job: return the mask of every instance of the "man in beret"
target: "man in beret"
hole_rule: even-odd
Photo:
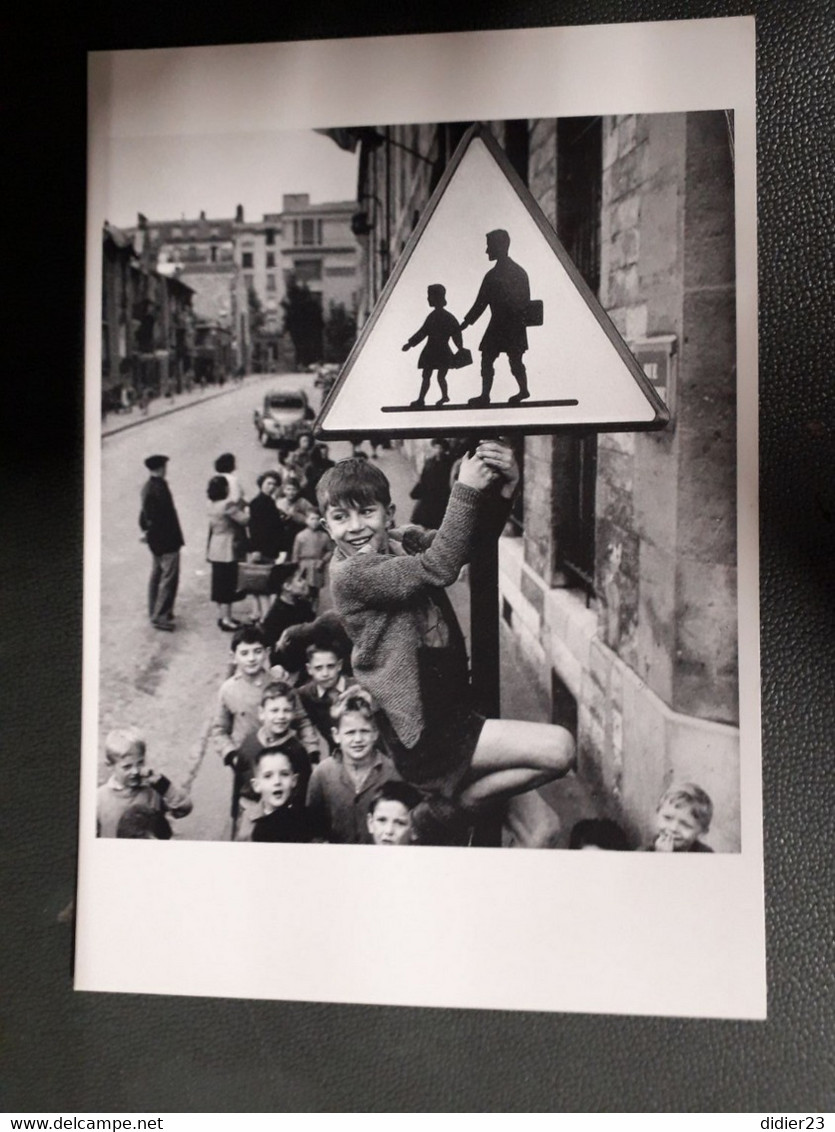
[[[184,541],[173,499],[166,478],[168,456],[152,455],[143,461],[150,474],[142,490],[139,523],[153,557],[153,563],[149,583],[148,598],[150,623],[157,629],[170,632],[174,630],[174,605],[179,581],[179,553]]]

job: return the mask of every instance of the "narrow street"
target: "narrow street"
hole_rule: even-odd
[[[217,690],[228,671],[230,636],[217,628],[215,607],[209,600],[210,568],[206,560],[206,488],[216,457],[226,450],[235,453],[241,482],[249,495],[255,492],[257,474],[276,463],[276,451],[260,447],[251,418],[265,391],[273,387],[305,388],[316,408],[320,399],[311,375],[253,376],[228,392],[167,415],[151,415],[142,423],[102,439],[101,678],[100,683],[101,740],[110,728],[128,723],[138,726],[148,738],[148,765],[191,787],[194,804],[192,815],[173,824],[176,836],[212,840],[224,836],[230,790],[229,771],[204,748]],[[168,479],[185,537],[176,610],[178,630],[166,635],[151,628],[146,616],[146,593],[151,557],[138,528],[141,487],[147,477],[143,458],[157,452],[169,456]]]

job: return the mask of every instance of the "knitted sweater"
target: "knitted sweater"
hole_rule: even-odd
[[[452,490],[443,522],[428,548],[415,555],[405,554],[393,546],[388,553],[347,556],[337,549],[331,564],[331,590],[334,603],[353,642],[352,665],[357,680],[371,692],[385,713],[402,743],[411,749],[418,741],[426,723],[419,684],[420,611],[431,598],[442,608],[447,602],[436,591],[453,583],[470,555],[479,522],[483,493],[456,482]]]

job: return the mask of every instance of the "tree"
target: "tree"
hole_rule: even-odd
[[[305,284],[298,284],[294,277],[290,277],[285,298],[281,303],[284,313],[284,329],[290,336],[294,347],[297,366],[304,367],[321,360],[322,356],[323,320],[320,303]]]
[[[261,301],[256,292],[253,286],[249,286],[247,293],[250,332],[253,336],[258,333],[263,329],[266,317]]]
[[[331,304],[329,317],[324,326],[324,361],[330,363],[336,363],[340,364],[345,361],[355,341],[357,328],[355,317],[347,311],[343,304]]]

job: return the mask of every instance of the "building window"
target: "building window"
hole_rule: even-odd
[[[600,285],[600,225],[602,194],[602,119],[597,117],[559,119],[557,126],[557,233],[590,289],[597,295]],[[565,446],[563,457],[567,463],[565,514],[560,545],[561,564],[566,573],[590,593],[594,590],[595,540],[595,491],[597,464],[597,433],[591,433],[586,436],[565,438],[557,442]]]
[[[253,269],[253,253],[246,251],[242,253],[242,267],[245,269]]]
[[[213,245],[210,248],[210,260],[212,263],[216,263],[218,258],[218,250],[217,246]]]
[[[254,285],[254,276],[251,274],[244,274],[243,279],[244,285],[247,290],[252,289]]]
[[[275,230],[271,228],[266,230],[266,237],[265,241],[267,246],[275,246]]]
[[[266,268],[275,268],[275,252],[266,252]]]
[[[322,241],[322,223],[321,219],[307,218],[293,221],[294,235],[294,244],[297,246],[313,246],[320,245]]]
[[[295,277],[298,283],[307,283],[321,280],[322,276],[322,261],[318,259],[313,259],[309,260],[295,260],[293,269]]]
[[[272,273],[268,273],[266,277],[266,290],[269,292],[275,292],[276,288],[276,276]]]

